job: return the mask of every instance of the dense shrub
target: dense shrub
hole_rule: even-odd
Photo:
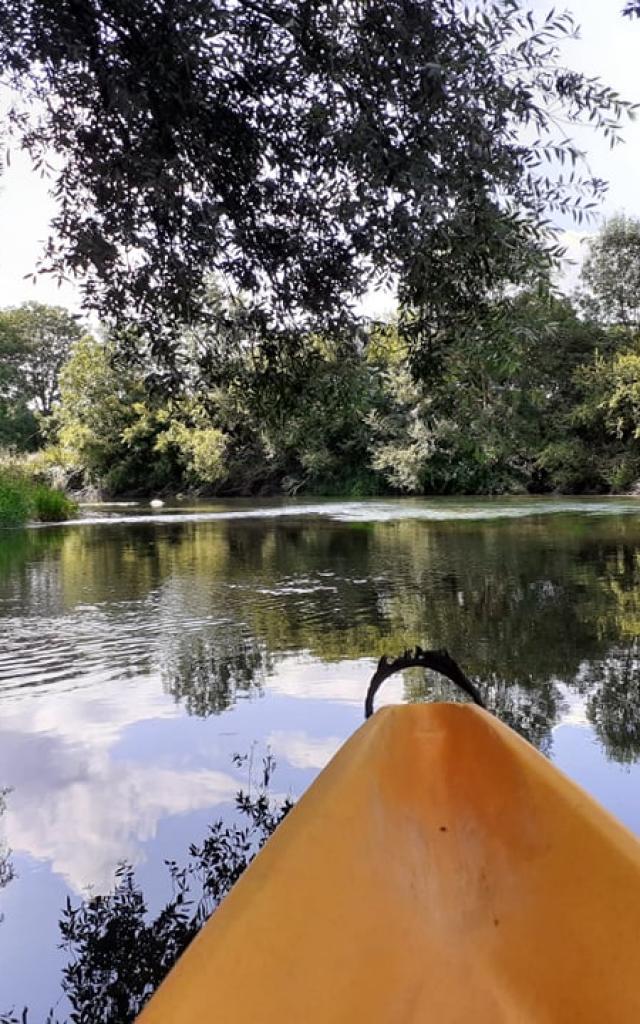
[[[429,361],[418,366],[405,310],[395,320],[375,326],[356,340],[339,334],[291,334],[275,352],[269,338],[248,329],[241,300],[225,300],[212,289],[212,301],[225,306],[226,326],[187,331],[180,345],[181,371],[168,390],[161,366],[118,363],[115,342],[78,338],[59,376],[59,399],[47,421],[48,450],[36,456],[60,467],[60,477],[48,475],[45,483],[71,481],[110,494],[193,491],[224,495],[284,493],[355,497],[377,494],[493,494],[554,491],[599,492],[630,490],[640,482],[640,349],[636,311],[640,221],[606,228],[586,264],[580,316],[574,302],[555,295],[543,280],[528,291],[495,297],[485,316],[459,335],[433,345]],[[624,304],[614,322],[601,311],[609,308],[613,283],[624,290]],[[624,279],[608,274],[608,253],[613,245],[623,265],[633,263]]]
[[[413,372],[411,344],[394,322],[378,327],[357,343],[315,336],[301,337],[280,353],[275,371],[259,338],[252,346],[231,337],[221,340],[204,333],[197,346],[210,354],[210,390],[189,384],[189,348],[185,340],[185,376],[169,394],[146,388],[143,372],[116,367],[110,347],[86,336],[77,343],[60,377],[61,400],[52,417],[51,448],[69,476],[111,494],[191,490],[226,495],[277,493],[357,497],[378,494],[495,494],[551,491],[600,491],[628,489],[640,475],[640,448],[635,433],[640,409],[637,392],[638,362],[629,333],[581,320],[569,300],[532,292],[497,301],[492,329],[479,325],[473,338],[460,337],[435,354],[432,369],[418,380]]]
[[[31,517],[40,522],[62,522],[72,517],[77,507],[73,501],[60,491],[41,484],[32,487],[29,493],[31,505]]]
[[[0,473],[0,525],[9,527],[22,525],[29,518],[31,510],[30,490],[26,483],[13,475]]]
[[[46,523],[64,521],[74,516],[77,505],[61,491],[39,482],[11,466],[5,467],[0,466],[0,527],[14,527],[23,525],[30,520]]]

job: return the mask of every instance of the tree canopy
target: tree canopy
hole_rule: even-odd
[[[640,330],[640,221],[619,214],[606,222],[600,233],[589,241],[587,255],[583,265],[582,278],[587,288],[587,295],[584,303],[585,311],[602,323],[619,325],[625,329]]]
[[[45,419],[50,416],[55,402],[59,396],[59,375],[70,354],[72,344],[82,336],[82,330],[74,316],[61,307],[29,302],[17,307],[0,310],[0,446],[22,449],[36,448],[42,440],[41,427]]]
[[[20,306],[0,311],[0,337],[6,338],[6,350],[2,355],[2,364],[8,373],[12,369],[15,376],[15,384],[21,399],[31,403],[36,410],[45,416],[50,415],[55,401],[59,395],[58,377],[69,356],[72,344],[80,338],[83,332],[76,317],[63,307],[48,305],[32,301],[24,303]]]
[[[412,309],[411,324],[420,343],[478,314],[479,304],[499,282],[523,280],[535,260],[550,255],[547,219],[555,210],[583,215],[604,188],[603,182],[575,171],[579,155],[567,135],[564,121],[590,121],[614,142],[628,105],[596,79],[569,70],[560,62],[559,41],[575,31],[570,16],[552,12],[540,19],[518,0],[486,0],[467,6],[460,0],[362,0],[348,5],[336,0],[104,0],[52,4],[45,0],[6,0],[0,12],[0,65],[19,98],[9,116],[13,130],[40,168],[54,152],[57,162],[50,172],[59,207],[45,261],[49,271],[78,274],[87,300],[109,324],[136,326],[166,363],[175,365],[177,327],[212,312],[205,300],[205,283],[210,274],[250,296],[254,326],[277,340],[303,328],[342,329],[353,320],[353,302],[373,284],[398,281],[401,306]]]
[[[185,332],[181,340],[182,383],[169,394],[148,387],[143,368],[118,366],[113,344],[86,337],[76,343],[58,378],[60,397],[48,422],[47,464],[60,466],[71,477],[112,494],[193,489],[222,494],[301,493],[364,495],[385,492],[423,494],[626,490],[640,482],[640,322],[638,221],[620,218],[608,223],[590,243],[591,254],[583,269],[582,316],[569,298],[555,296],[549,288],[522,290],[507,303],[498,295],[481,320],[451,339],[439,357],[439,372],[426,381],[412,376],[411,344],[398,317],[372,330],[365,345],[350,344],[324,333],[300,337],[295,353],[277,352],[277,374],[269,371],[271,355],[262,344],[248,345],[244,339],[245,311],[241,304],[228,311],[230,327],[222,345],[214,327]],[[201,353],[213,353],[214,365],[207,383],[197,377]]]

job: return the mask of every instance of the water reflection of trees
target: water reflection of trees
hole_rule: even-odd
[[[273,662],[266,650],[251,637],[244,636],[236,631],[221,629],[210,635],[181,636],[174,643],[163,662],[162,673],[165,690],[181,702],[189,714],[203,716],[221,713],[234,703],[239,694],[260,693],[266,674],[271,670]]]
[[[484,681],[483,692],[487,708],[531,743],[545,753],[550,753],[552,744],[552,730],[559,720],[564,705],[558,686],[550,681],[536,686],[524,686],[510,683],[496,677]]]
[[[637,642],[633,642],[626,650],[611,654],[597,665],[589,666],[588,672],[590,693],[587,702],[587,715],[609,758],[618,762],[631,763],[640,758],[640,661]]]
[[[167,862],[172,891],[171,899],[154,914],[131,866],[123,864],[117,873],[115,888],[108,895],[84,897],[75,907],[69,899],[59,921],[62,944],[70,956],[62,975],[62,990],[72,1009],[71,1020],[76,1024],[131,1024],[168,972],[293,805],[287,800],[279,802],[270,797],[271,774],[276,764],[268,755],[264,760],[262,777],[252,795],[240,792],[236,800],[237,818],[230,822],[214,821],[200,844],[191,844],[186,863]],[[27,1010],[4,1013],[0,1010],[0,1024],[30,1024],[32,1019]],[[52,1010],[45,1024],[63,1024]]]
[[[11,860],[11,851],[3,840],[0,837],[0,889],[4,888],[14,877],[14,872]],[[6,798],[9,791],[6,789],[0,789],[0,819],[6,810]],[[0,921],[2,921],[2,914],[0,914]]]
[[[61,530],[56,527],[51,529],[21,530],[0,530],[0,601],[9,605],[14,602],[18,604],[26,603],[32,606],[43,598],[50,599],[52,591],[57,585],[60,552],[63,544],[63,535]]]
[[[536,684],[554,679],[572,681],[584,660],[600,657],[620,634],[620,603],[611,582],[620,575],[620,539],[617,534],[601,536],[603,524],[594,526],[595,536],[552,524],[519,520],[514,523],[437,524],[420,522],[378,523],[363,531],[345,524],[334,528],[300,525],[294,542],[291,527],[283,536],[279,531],[270,555],[270,566],[258,563],[259,577],[269,570],[274,589],[270,600],[244,595],[244,610],[255,632],[271,650],[304,649],[325,660],[365,657],[402,649],[418,641],[425,647],[447,646],[469,671],[481,677],[493,674],[508,681]],[[289,594],[280,583],[304,572],[309,592]],[[334,595],[320,592],[321,571],[330,568]],[[631,586],[631,580],[623,576],[620,585]],[[274,527],[259,525],[264,534]],[[640,543],[640,533],[636,531],[633,542]]]
[[[144,671],[161,660],[164,685],[192,714],[220,713],[242,693],[258,692],[273,659],[301,651],[325,662],[376,657],[420,643],[424,647],[447,647],[466,672],[484,685],[497,713],[543,748],[562,711],[558,685],[592,689],[591,716],[609,752],[632,750],[635,679],[617,669],[621,646],[640,631],[640,525],[634,516],[561,515],[499,520],[429,522],[418,520],[366,523],[331,522],[324,518],[232,519],[206,523],[89,527],[66,531],[60,548],[33,554],[23,584],[22,606],[38,607],[37,566],[50,575],[54,559],[60,561],[60,607],[97,606],[113,631],[127,614],[137,649],[137,667]],[[107,645],[111,665],[117,653],[134,665],[133,643],[123,649]]]

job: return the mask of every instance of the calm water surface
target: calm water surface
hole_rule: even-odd
[[[0,788],[11,787],[0,826],[16,876],[0,892],[0,1010],[31,1005],[34,1023],[59,999],[59,973],[66,956],[58,948],[57,918],[66,898],[110,889],[118,862],[133,862],[153,907],[168,896],[164,859],[184,860],[190,842],[202,839],[212,818],[229,812],[237,789],[247,783],[247,766],[235,767],[232,754],[273,752],[278,762],[274,789],[297,797],[362,719],[362,700],[376,658],[412,645],[445,646],[482,685],[489,705],[640,834],[640,665],[635,638],[640,632],[640,501],[612,499],[406,500],[184,504],[154,512],[147,504],[84,507],[82,520],[65,526],[0,532]],[[386,701],[451,698],[445,686],[415,673],[387,683]]]

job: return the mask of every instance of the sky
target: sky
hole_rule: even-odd
[[[48,194],[48,184],[32,171],[25,155],[13,149],[10,164],[0,179],[0,307],[32,300],[66,306],[77,313],[81,308],[78,290],[68,283],[60,287],[46,275],[40,275],[35,285],[25,276],[34,274],[55,206]],[[640,103],[640,20],[630,21],[621,17],[622,0],[571,0],[566,4],[581,25],[581,39],[566,43],[566,62],[573,68],[601,78],[627,99]],[[638,120],[626,126],[624,144],[611,151],[606,141],[589,131],[572,132],[577,145],[588,154],[590,172],[609,181],[609,193],[601,208],[601,217],[622,211],[640,217],[640,112]],[[569,291],[576,284],[585,238],[597,230],[597,223],[579,229],[564,221],[562,238],[569,260],[563,273],[562,286]],[[368,312],[379,314],[389,305],[389,296],[383,295],[369,299]],[[549,0],[532,0],[539,12],[546,12],[551,5]]]

